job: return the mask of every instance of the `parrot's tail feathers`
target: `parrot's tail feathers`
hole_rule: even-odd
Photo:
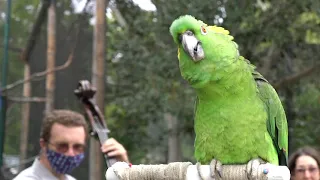
[[[282,149],[278,155],[279,161],[279,165],[282,166],[288,166],[288,159],[286,155],[286,150],[284,149]]]

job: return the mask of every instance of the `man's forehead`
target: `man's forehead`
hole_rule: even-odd
[[[66,126],[59,123],[54,123],[51,129],[50,136],[51,141],[56,140],[63,141],[61,140],[68,141],[78,141],[76,142],[82,141],[80,142],[85,141],[85,131],[83,126]]]

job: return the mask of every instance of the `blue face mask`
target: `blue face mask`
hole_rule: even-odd
[[[67,156],[63,154],[56,152],[47,148],[47,153],[46,151],[48,161],[49,161],[51,166],[57,173],[62,174],[66,174],[71,172],[74,168],[78,167],[84,158],[84,153],[79,154],[75,156]]]

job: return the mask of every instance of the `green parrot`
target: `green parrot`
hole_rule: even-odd
[[[223,164],[244,164],[253,159],[260,159],[266,162],[277,165],[287,165],[288,151],[288,130],[286,116],[280,100],[275,90],[262,75],[255,70],[255,66],[238,53],[238,46],[233,40],[233,38],[225,28],[214,26],[209,26],[203,22],[189,15],[184,15],[173,21],[170,27],[170,32],[174,41],[178,47],[178,52],[179,66],[182,77],[194,88],[197,95],[197,99],[195,105],[195,111],[194,128],[196,136],[194,144],[195,150],[194,156],[199,163],[210,163],[213,158]]]

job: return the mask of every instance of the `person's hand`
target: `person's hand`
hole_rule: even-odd
[[[129,161],[126,149],[117,141],[113,138],[108,138],[101,147],[102,152],[107,154],[107,155],[111,157],[115,157],[118,161],[123,161],[129,163]]]

